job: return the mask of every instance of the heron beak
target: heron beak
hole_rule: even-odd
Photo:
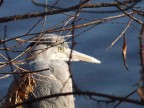
[[[95,59],[95,58],[82,53],[69,49],[66,49],[65,54],[66,52],[67,57],[70,58],[70,61],[83,61],[87,62],[100,64],[102,62],[97,59]],[[71,59],[70,57],[71,54]]]

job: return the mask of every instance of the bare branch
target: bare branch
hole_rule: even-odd
[[[127,99],[122,97],[115,96],[102,93],[93,92],[87,91],[78,91],[76,92],[72,92],[62,93],[50,95],[41,97],[31,100],[26,101],[22,103],[17,104],[13,106],[9,106],[6,108],[14,108],[21,105],[29,104],[34,102],[38,102],[46,99],[54,98],[64,96],[72,95],[76,95],[81,96],[79,95],[92,96],[101,97],[106,98],[111,100],[120,101],[131,103],[139,105],[144,105],[144,103],[140,101],[128,98]]]
[[[116,38],[106,50],[110,49],[118,40],[122,37],[127,30],[131,24],[132,20],[130,20],[128,24],[122,33]]]
[[[3,23],[13,21],[25,19],[39,17],[47,15],[50,15],[59,14],[63,12],[67,12],[79,9],[80,7],[83,8],[95,8],[102,7],[117,6],[121,4],[117,3],[103,3],[93,4],[89,4],[83,5],[88,1],[84,1],[81,5],[82,5],[84,6],[77,5],[70,7],[61,9],[53,10],[52,10],[48,12],[34,13],[30,13],[22,15],[17,15],[13,16],[5,17],[0,18],[0,23]],[[125,3],[130,3],[137,2],[140,0],[129,0],[125,1]]]

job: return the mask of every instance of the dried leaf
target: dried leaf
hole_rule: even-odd
[[[35,80],[33,78],[32,74],[22,74],[19,79],[14,80],[9,89],[6,100],[5,101],[2,106],[3,107],[11,106],[19,103],[23,102],[24,100],[29,98],[29,94],[33,92],[35,85]],[[18,106],[17,108],[22,108],[22,106]]]
[[[142,101],[144,101],[144,87],[139,87],[137,90],[137,92]]]
[[[16,38],[15,40],[20,43],[23,43],[27,41],[25,40],[20,38]]]
[[[125,35],[124,37],[122,49],[122,53],[124,66],[125,66],[128,71],[128,67],[126,61],[127,48],[127,45]]]

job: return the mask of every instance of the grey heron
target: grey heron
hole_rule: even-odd
[[[65,42],[65,39],[55,34],[46,34],[39,38],[35,38],[33,42],[28,47],[32,49],[31,50],[27,55],[25,64],[22,65],[15,71],[21,73],[21,72],[30,71],[35,73],[22,74],[18,75],[14,75],[14,79],[9,88],[8,94],[6,99],[7,105],[13,105],[17,103],[24,102],[22,101],[34,99],[44,96],[55,94],[68,92],[72,92],[73,90],[72,79],[70,75],[70,72],[69,67],[67,63],[69,61],[84,61],[94,63],[101,63],[100,61],[94,58],[79,52],[73,50],[72,52],[70,48],[69,49],[67,42]],[[42,100],[38,102],[34,102],[26,105],[23,105],[19,108],[73,108],[75,107],[74,102],[74,98],[73,94],[68,96],[64,96],[53,98]],[[36,73],[34,72],[38,70],[44,70]]]

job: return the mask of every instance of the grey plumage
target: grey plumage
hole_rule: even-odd
[[[88,62],[96,63],[100,63],[100,61],[94,58],[78,52],[76,51],[71,51],[68,46],[64,39],[54,34],[45,34],[44,36],[40,37],[38,37],[32,40],[33,42],[28,47],[33,49],[28,53],[28,54],[26,58],[26,63],[19,67],[24,69],[17,69],[17,72],[27,70],[31,71],[31,72],[44,69],[48,69],[41,72],[29,74],[28,75],[31,75],[30,85],[32,85],[32,87],[31,87],[26,83],[22,81],[26,79],[21,79],[23,78],[27,78],[27,76],[26,77],[22,74],[14,76],[15,80],[12,83],[9,89],[9,92],[6,101],[12,105],[16,102],[12,102],[12,98],[14,101],[19,96],[20,100],[17,103],[26,100],[30,100],[36,98],[53,94],[68,92],[72,92],[73,90],[72,84],[72,80],[70,76],[69,67],[67,63],[69,60],[71,54],[71,61],[80,61],[80,60]],[[74,99],[73,95],[69,95],[71,96],[64,96],[55,98],[47,99],[29,104],[21,106],[21,107],[26,108],[74,108]],[[25,84],[25,88],[28,88],[23,90],[27,91],[29,88],[30,90],[26,93],[28,94],[24,93],[23,92],[19,86],[20,85],[24,84],[23,85]],[[16,95],[16,91],[20,91],[17,93],[19,93],[18,96]],[[17,89],[14,89],[15,85]],[[19,95],[19,94],[23,94],[21,95]]]
[[[33,75],[33,76],[36,82],[35,89],[33,93],[30,96],[31,100],[33,98],[37,98],[43,96],[45,96],[58,93],[67,92],[72,92],[72,81],[68,72],[68,66],[65,62],[61,61],[57,61],[45,62],[42,60],[37,60],[39,61],[34,61],[30,62],[29,66],[31,70],[35,71],[36,70],[49,69],[47,70]],[[70,96],[66,96],[55,98],[48,99],[40,101],[41,102],[36,102],[31,104],[25,105],[25,107],[24,108],[59,108],[74,108],[74,99],[72,95]]]

